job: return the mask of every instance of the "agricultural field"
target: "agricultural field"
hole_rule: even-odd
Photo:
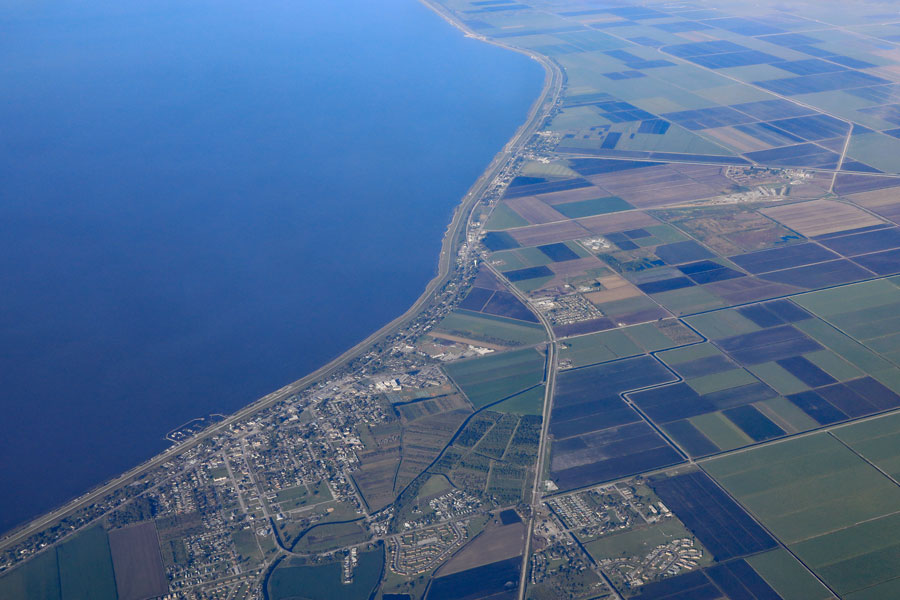
[[[462,394],[453,392],[436,396],[398,402],[390,406],[393,418],[381,424],[363,429],[364,448],[356,453],[362,466],[351,475],[365,501],[371,509],[380,508],[393,501],[405,487],[434,462],[473,411],[472,406]],[[304,494],[305,487],[284,490],[275,498],[283,509],[293,502],[307,505],[327,502],[329,493],[327,487],[320,485]]]
[[[52,550],[42,553],[21,567],[0,577],[0,597],[16,600],[60,600],[60,586],[58,565],[56,552]]]
[[[671,446],[619,396],[625,392],[672,381],[674,376],[663,364],[648,355],[562,372],[558,378],[550,426],[553,441],[551,457],[551,478],[560,489],[573,489],[676,463],[683,460],[682,455]]]
[[[196,469],[197,481],[212,479],[216,493],[163,498],[180,512],[88,529],[0,576],[0,598],[20,599],[141,598],[167,593],[165,577],[187,565],[206,526],[201,511],[227,495],[221,515],[238,526],[222,534],[223,564],[246,576],[262,566],[272,567],[265,596],[278,600],[334,598],[397,600],[542,600],[566,596],[578,600],[886,600],[900,597],[900,95],[900,26],[895,2],[668,2],[545,0],[436,0],[437,8],[474,38],[509,46],[552,66],[547,96],[483,187],[460,231],[457,278],[441,289],[441,306],[409,329],[409,340],[365,357],[364,371],[310,390],[316,403],[284,418],[285,428],[307,426],[291,454],[281,454],[266,470],[255,466],[279,440],[242,429],[242,447],[218,449],[216,463]],[[253,498],[255,482],[295,459],[316,476],[291,474]],[[274,513],[274,528],[299,557],[280,552],[267,532],[266,507]],[[407,383],[430,369],[436,382],[425,387]],[[254,597],[249,584],[227,597]],[[351,546],[359,555],[347,578]],[[222,580],[219,566],[203,575]]]
[[[830,591],[805,567],[794,557],[783,549],[778,548],[767,552],[755,555],[746,559],[753,568],[784,600],[829,600],[833,597]]]
[[[533,323],[526,321],[459,309],[453,312],[442,320],[435,329],[428,334],[432,337],[495,349],[504,349],[537,344],[545,340],[545,334],[543,328]]]
[[[651,583],[641,587],[635,598],[639,600],[673,600],[679,598],[707,598],[712,600],[745,598],[756,600],[772,599],[781,597],[772,587],[746,560],[738,559],[705,569],[681,575],[656,583]]]
[[[891,597],[895,575],[896,533],[899,523],[895,514],[900,495],[900,487],[839,439],[836,432],[818,434],[704,462],[702,467],[744,505],[797,556],[842,597]],[[844,428],[846,436],[858,440],[877,439],[877,434],[851,426]]]
[[[663,502],[685,525],[713,555],[718,562],[753,554],[776,547],[777,542],[764,530],[736,503],[726,494],[703,472],[694,471],[669,477],[662,477],[651,480],[650,486]]]
[[[401,441],[402,445],[400,465],[394,478],[394,491],[398,492],[421,473],[435,460],[466,420],[472,413],[472,407],[466,399],[458,394],[446,396],[396,407],[401,416],[402,428]]]
[[[666,319],[659,321],[631,326],[593,334],[569,338],[564,341],[560,353],[561,364],[565,368],[581,367],[639,355],[698,342],[702,339],[676,319]]]
[[[118,598],[108,535],[101,527],[94,526],[55,548],[43,553],[36,559],[0,578],[0,597],[11,600],[94,600],[114,600]]]
[[[896,427],[882,420],[852,423],[900,408],[900,279],[900,200],[896,193],[900,180],[879,175],[900,173],[900,114],[894,106],[899,57],[884,48],[900,39],[893,27],[854,21],[846,32],[834,27],[836,10],[813,25],[798,14],[751,14],[759,8],[723,6],[678,10],[668,6],[572,6],[458,2],[475,32],[553,57],[565,71],[568,90],[547,131],[553,160],[522,171],[494,207],[484,244],[486,259],[548,318],[559,341],[559,369],[551,412],[548,478],[562,492],[649,472],[654,490],[715,559],[717,564],[628,591],[639,598],[829,598],[832,593],[777,543],[800,544],[800,539],[772,524],[754,503],[769,491],[761,490],[747,500],[712,468],[720,462],[819,439],[822,434],[789,438],[822,429],[889,474],[900,472]],[[800,546],[816,574],[844,598],[890,597],[896,591],[875,574],[866,580],[839,582],[836,574],[850,568],[831,556],[816,557],[824,530]],[[829,522],[826,487],[800,479],[815,492],[786,492],[766,501],[765,507],[809,506],[810,516],[785,514],[783,528]],[[861,518],[850,507],[876,502],[868,491],[844,499],[845,517]],[[839,448],[830,469],[865,487],[864,470],[843,472]],[[699,471],[659,474],[690,459],[699,459],[712,478]]]
[[[505,600],[514,598],[516,584],[518,580],[522,562],[519,556],[509,558],[433,579],[426,597],[427,600],[474,600],[485,598]]]
[[[142,600],[149,597],[164,595],[169,588],[162,562],[157,530],[154,522],[149,521],[111,531],[108,535],[119,600]]]
[[[896,531],[890,508],[900,493],[891,478],[900,472],[900,421],[890,413],[900,408],[900,189],[899,29],[873,6],[852,15],[836,2],[821,2],[790,13],[773,4],[703,3],[691,6],[447,0],[444,4],[476,34],[549,57],[564,70],[566,88],[538,140],[547,157],[529,159],[483,211],[482,257],[552,325],[559,353],[548,437],[547,488],[560,503],[641,473],[680,526],[715,561],[653,581],[613,580],[626,597],[653,599],[888,599],[900,593],[890,578]],[[472,417],[435,466],[477,489],[488,489],[508,428],[517,414],[538,413],[544,387],[519,388],[462,360],[446,368],[477,409],[507,394],[511,397]],[[572,527],[597,560],[661,544],[675,533],[665,526],[589,535],[587,526]],[[481,280],[461,309],[484,314],[499,290]],[[484,339],[499,351],[517,346]]]
[[[538,317],[517,298],[500,284],[489,271],[481,270],[476,277],[472,288],[461,302],[459,307],[468,311],[503,317],[533,323],[538,323]]]
[[[446,372],[460,388],[475,408],[480,409],[540,384],[544,378],[544,355],[533,349],[528,349],[452,363],[445,367]]]
[[[501,412],[507,412],[522,415],[542,415],[546,393],[546,388],[543,384],[519,393],[500,403],[494,406],[494,410]]]

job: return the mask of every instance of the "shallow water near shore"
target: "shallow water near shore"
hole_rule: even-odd
[[[543,69],[525,56],[469,39],[415,0],[300,2],[47,0],[39,3],[16,1],[0,17],[0,73],[4,81],[0,114],[0,408],[0,532],[47,510],[166,448],[164,433],[197,416],[231,412],[320,366],[404,311],[434,275],[441,238],[456,203],[525,118],[543,83]]]

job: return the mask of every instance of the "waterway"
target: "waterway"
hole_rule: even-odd
[[[44,512],[165,448],[165,432],[195,417],[231,411],[315,369],[405,310],[435,272],[441,237],[456,203],[523,120],[542,86],[543,70],[527,57],[467,38],[415,0],[215,0],[11,0],[0,15],[0,368],[0,532]]]

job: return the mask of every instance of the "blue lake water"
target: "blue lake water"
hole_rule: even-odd
[[[0,531],[35,516],[165,448],[164,433],[188,420],[212,412],[229,412],[313,370],[405,310],[435,272],[441,236],[459,199],[524,119],[543,82],[542,68],[526,57],[469,39],[414,0],[255,0],[11,0],[0,14],[0,439]]]

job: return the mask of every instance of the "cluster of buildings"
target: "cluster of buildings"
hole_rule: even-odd
[[[701,548],[695,546],[694,541],[689,537],[675,539],[665,544],[658,545],[644,556],[608,558],[600,559],[599,564],[602,569],[629,588],[635,588],[647,583],[695,569],[699,566],[699,562],[703,557],[703,552]]]

